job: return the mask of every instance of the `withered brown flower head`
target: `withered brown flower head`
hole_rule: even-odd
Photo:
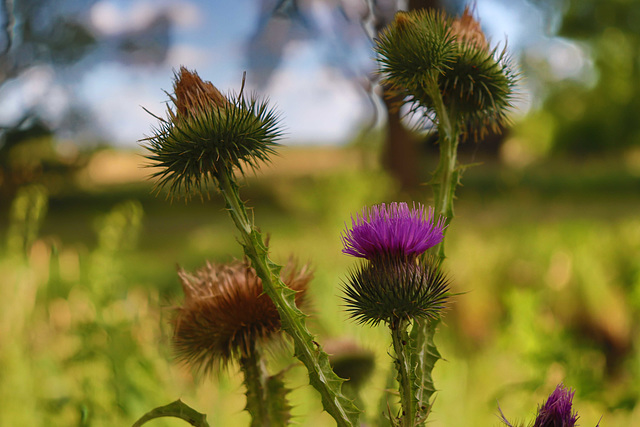
[[[463,14],[452,22],[451,29],[452,33],[457,36],[459,42],[473,45],[477,48],[486,51],[489,49],[489,44],[482,30],[479,22],[473,17],[473,13],[468,5],[464,10]]]
[[[239,357],[247,356],[253,344],[266,342],[281,335],[281,323],[277,309],[269,297],[263,293],[261,280],[247,260],[224,264],[209,264],[192,274],[180,269],[179,274],[185,295],[183,306],[179,307],[173,320],[174,330],[173,343],[178,358],[196,370],[207,373]],[[295,297],[296,305],[304,306],[307,285],[312,278],[312,272],[305,266],[298,270],[291,260],[281,272],[281,277],[288,287],[298,292]]]
[[[172,99],[177,109],[177,113],[179,117],[184,117],[189,114],[194,115],[199,114],[213,107],[216,108],[228,106],[229,102],[213,84],[208,81],[204,82],[195,71],[190,71],[181,65],[179,74],[176,74],[176,78],[174,84],[174,89],[175,99]]]

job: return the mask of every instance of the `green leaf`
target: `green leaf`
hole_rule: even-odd
[[[143,415],[139,420],[134,423],[132,427],[139,427],[153,419],[163,417],[175,417],[183,420],[196,427],[210,427],[206,420],[206,415],[198,412],[180,400],[179,398],[178,400],[167,405],[156,408]]]
[[[434,343],[434,336],[439,320],[418,319],[414,323],[410,336],[411,342],[415,349],[412,353],[412,365],[414,367],[417,385],[418,386],[416,395],[418,410],[423,413],[423,420],[428,415],[431,405],[431,401],[432,397],[436,391],[432,377],[432,373],[436,362],[442,358]]]

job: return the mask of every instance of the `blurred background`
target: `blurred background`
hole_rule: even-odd
[[[433,7],[460,14],[465,1],[319,0],[239,0],[234,2],[122,0],[2,0],[0,16],[0,426],[96,426],[129,425],[148,410],[180,398],[207,415],[211,425],[248,425],[241,382],[234,367],[214,378],[198,378],[172,360],[168,319],[182,297],[175,266],[193,270],[209,260],[222,262],[243,256],[219,196],[187,204],[155,195],[139,140],[150,134],[157,121],[141,108],[163,117],[174,71],[184,64],[225,92],[238,92],[246,70],[246,89],[268,98],[281,114],[286,136],[274,162],[247,178],[242,189],[260,229],[270,233],[273,259],[283,264],[291,254],[314,267],[312,328],[329,350],[349,353],[355,345],[375,360],[377,370],[366,382],[362,398],[370,425],[377,425],[389,364],[390,341],[384,329],[356,326],[341,310],[340,287],[353,260],[341,254],[340,234],[345,222],[365,205],[396,200],[430,203],[428,181],[437,161],[436,138],[388,107],[376,72],[372,41],[398,9]],[[498,403],[509,419],[527,420],[559,382],[576,389],[574,404],[583,426],[640,426],[640,215],[640,2],[630,0],[477,0],[474,10],[493,45],[507,48],[523,77],[513,111],[513,126],[482,141],[461,144],[462,163],[473,164],[464,174],[447,240],[447,263],[457,295],[436,338],[444,358],[434,371],[438,392],[430,426],[498,426]],[[288,374],[296,423],[307,426],[333,426],[298,364]],[[179,421],[159,420],[153,425],[184,425]],[[274,356],[273,367],[292,363]]]

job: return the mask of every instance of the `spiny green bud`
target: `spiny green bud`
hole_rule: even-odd
[[[390,85],[393,92],[402,96],[406,102],[426,108],[428,116],[436,113],[437,103],[434,97],[440,97],[452,119],[462,121],[473,134],[482,134],[490,128],[496,129],[507,120],[507,114],[510,109],[517,77],[504,50],[498,54],[497,49],[491,49],[484,34],[467,7],[462,16],[454,20],[434,11],[423,11],[399,12],[394,21],[381,35],[376,48],[379,55],[380,69],[386,84]]]
[[[498,131],[501,125],[507,122],[507,114],[511,107],[517,75],[513,70],[505,49],[498,53],[496,49],[491,50],[478,21],[475,20],[467,7],[462,16],[453,21],[451,28],[456,38],[454,59],[449,63],[447,69],[439,76],[439,85],[445,105],[449,112],[460,117],[472,133],[482,136],[488,129]]]
[[[380,68],[384,83],[390,85],[393,91],[406,92],[418,100],[429,96],[424,93],[426,88],[436,76],[444,71],[448,63],[453,60],[453,35],[451,31],[451,20],[441,13],[433,10],[417,10],[409,12],[398,12],[392,24],[381,32],[375,49],[379,56]]]
[[[149,166],[160,168],[152,176],[158,178],[157,188],[167,187],[172,195],[184,194],[188,199],[195,189],[202,194],[210,180],[236,168],[241,172],[247,166],[255,169],[262,162],[267,162],[282,134],[278,127],[278,115],[267,107],[267,103],[252,97],[248,99],[241,94],[225,96],[211,83],[202,81],[196,73],[181,67],[180,72],[175,74],[174,93],[168,95],[175,108],[168,107],[166,119],[154,116],[160,121],[152,136],[141,140],[146,142],[145,148],[151,153],[146,157],[152,162]]]

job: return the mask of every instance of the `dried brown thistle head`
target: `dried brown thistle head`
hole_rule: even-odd
[[[198,371],[209,372],[239,357],[247,356],[254,344],[264,343],[280,336],[281,328],[280,318],[275,306],[269,297],[263,293],[262,282],[247,260],[224,264],[209,264],[192,274],[180,269],[179,274],[185,295],[184,304],[179,307],[173,320],[174,329],[173,344],[179,359]],[[281,277],[287,286],[297,292],[295,297],[296,305],[304,306],[307,286],[313,275],[305,265],[299,270],[291,260],[281,272]]]

